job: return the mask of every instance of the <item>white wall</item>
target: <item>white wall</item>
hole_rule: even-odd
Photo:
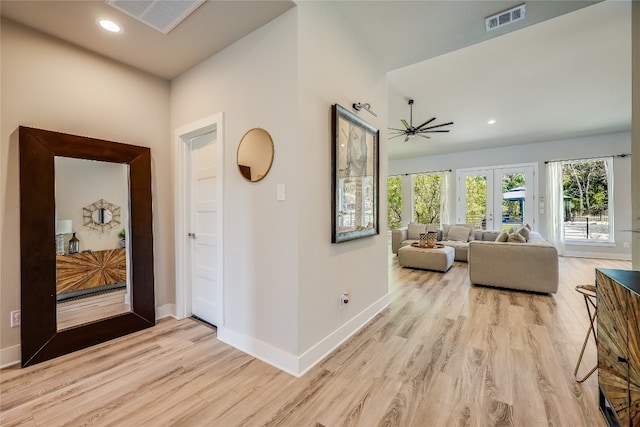
[[[72,220],[73,230],[79,240],[80,251],[89,250],[96,251],[120,248],[120,239],[118,235],[122,229],[128,230],[128,166],[114,163],[56,156],[54,165],[55,169],[56,219]],[[85,225],[83,208],[102,199],[119,207],[119,218],[120,224],[111,228],[106,228],[102,231]],[[68,248],[68,242],[72,235],[65,235],[65,247]]]
[[[173,81],[171,91],[171,127],[176,129],[213,114],[224,112],[224,219],[224,321],[218,332],[221,339],[295,374],[300,374],[341,340],[356,331],[387,295],[386,240],[381,236],[339,245],[330,244],[331,105],[337,102],[347,106],[354,102],[370,102],[381,115],[373,123],[382,128],[386,120],[386,82],[384,73],[365,52],[362,45],[346,29],[349,25],[331,11],[331,7],[321,2],[303,2],[293,9]],[[257,183],[246,183],[236,168],[236,155],[238,144],[245,131],[259,126],[272,134],[275,150],[274,164],[265,179]],[[339,311],[338,297],[345,290],[352,291],[353,301],[345,311]],[[386,148],[382,143],[380,176],[386,176]],[[286,200],[276,201],[277,184],[285,184]],[[380,194],[387,193],[383,178]],[[386,212],[384,197],[379,212]]]
[[[176,129],[219,112],[224,113],[224,275],[224,326],[218,332],[227,332],[256,345],[265,344],[275,352],[283,351],[292,355],[297,354],[298,267],[297,228],[298,182],[296,163],[299,141],[297,91],[297,12],[293,9],[173,81],[171,87],[171,128]],[[245,132],[254,127],[264,128],[272,137],[275,150],[273,165],[268,175],[260,182],[250,183],[243,179],[236,165],[237,146]],[[285,184],[286,200],[276,201],[276,184]]]
[[[544,161],[574,159],[631,153],[631,134],[627,132],[539,143],[430,156],[410,159],[389,161],[389,175],[425,172],[433,170],[453,169],[452,178],[455,178],[456,169],[526,163],[538,163],[537,187],[539,196],[546,196],[546,172]],[[630,259],[631,251],[623,246],[625,242],[629,243],[632,238],[631,233],[622,231],[631,229],[631,158],[614,158],[614,190],[615,234],[614,238],[616,243],[615,247],[571,245],[566,246],[567,252],[584,256],[607,256],[613,258]],[[455,201],[456,181],[452,179],[449,208],[453,215],[456,211]],[[544,236],[547,232],[545,215],[539,215],[536,227]]]
[[[387,152],[386,147],[387,97],[387,83],[385,71],[371,56],[364,42],[351,33],[349,24],[335,11],[330,2],[304,2],[298,5],[299,23],[299,110],[298,119],[301,125],[297,163],[300,181],[298,210],[299,284],[299,353],[317,354],[344,336],[338,330],[342,327],[353,333],[358,314],[375,311],[376,304],[383,305],[388,293],[386,205]],[[356,102],[370,103],[378,118],[363,110],[356,114],[380,129],[380,189],[379,220],[380,232],[378,236],[331,245],[331,105],[337,103],[348,109]],[[339,298],[343,291],[350,291],[351,301],[342,311],[339,307]]]
[[[0,200],[0,326],[0,364],[14,355],[19,343],[19,328],[9,328],[9,312],[20,308],[19,201],[18,125],[20,125],[151,147],[152,163],[156,304],[161,305],[173,302],[175,293],[173,283],[174,271],[172,184],[170,171],[169,132],[169,83],[163,80],[103,58],[3,19],[1,29],[1,53],[0,87],[1,91],[0,160],[1,185]]]

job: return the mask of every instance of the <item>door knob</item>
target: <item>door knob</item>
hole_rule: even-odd
[[[193,239],[197,238],[196,237],[195,233],[189,233],[187,234],[188,238]]]

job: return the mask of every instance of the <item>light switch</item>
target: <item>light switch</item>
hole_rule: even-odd
[[[285,185],[283,184],[277,184],[277,200],[280,201],[284,201],[285,199]]]
[[[542,208],[539,209],[539,214],[544,214],[545,212],[546,211]]]

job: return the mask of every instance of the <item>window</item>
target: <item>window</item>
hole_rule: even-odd
[[[607,158],[567,161],[562,162],[562,168],[564,239],[568,241],[590,241],[613,242],[613,177],[612,179],[613,165],[612,157]]]
[[[388,178],[388,229],[390,230],[400,228],[402,224],[402,176],[392,176]]]
[[[431,173],[427,174],[419,174],[413,175],[413,188],[414,206],[413,204],[414,216],[413,221],[422,224],[440,224],[441,220],[440,216],[442,201],[442,173]]]

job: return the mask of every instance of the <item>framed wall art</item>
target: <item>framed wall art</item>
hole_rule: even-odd
[[[379,234],[379,130],[340,105],[336,104],[332,106],[332,243],[338,243]]]

